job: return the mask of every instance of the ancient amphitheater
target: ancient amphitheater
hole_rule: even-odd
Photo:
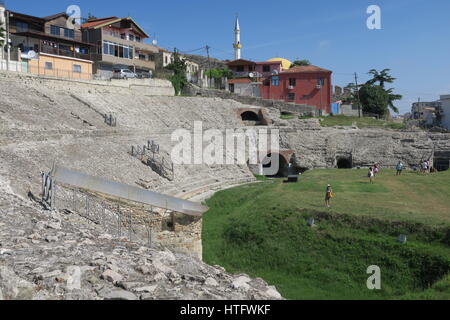
[[[217,190],[245,183],[255,182],[255,178],[247,165],[172,165],[169,157],[173,144],[170,134],[180,128],[191,130],[195,121],[202,121],[204,129],[242,129],[252,124],[240,116],[253,112],[261,125],[281,131],[282,158],[286,161],[293,161],[298,170],[342,166],[366,166],[378,162],[385,167],[394,166],[400,160],[412,167],[425,158],[450,159],[450,134],[415,131],[393,131],[377,129],[339,128],[322,128],[317,119],[280,121],[280,111],[274,108],[261,108],[219,98],[175,97],[170,83],[160,80],[147,80],[148,84],[136,83],[93,83],[40,78],[28,75],[0,73],[0,200],[0,299],[271,299],[281,299],[280,293],[261,279],[251,279],[246,275],[231,275],[218,266],[207,266],[201,262],[201,218],[186,216],[113,199],[94,193],[61,186],[58,190],[57,210],[46,210],[41,200],[42,172],[49,172],[55,164],[90,175],[193,201],[201,201]],[[158,156],[149,159],[131,154],[132,147],[147,145],[150,140],[158,147]],[[117,120],[117,126],[110,126],[105,120],[105,114]],[[124,217],[116,224],[117,210]]]

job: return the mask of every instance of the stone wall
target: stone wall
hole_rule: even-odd
[[[394,168],[400,160],[411,169],[418,165],[422,161],[428,159],[433,160],[435,153],[445,153],[450,151],[450,133],[434,133],[421,130],[405,130],[399,131],[374,128],[361,129],[350,127],[321,127],[317,119],[289,121],[289,126],[281,128],[282,147],[295,150],[296,163],[299,167],[311,169],[316,168],[336,168],[338,159],[347,159],[351,162],[353,167],[368,167],[378,163],[385,168]]]
[[[184,90],[183,94],[189,96],[193,96],[212,97],[224,99],[231,99],[239,102],[243,104],[251,105],[268,108],[273,108],[277,109],[281,112],[286,113],[290,113],[296,115],[303,116],[318,115],[316,108],[312,106],[294,104],[283,102],[285,101],[263,99],[258,97],[243,96],[229,92],[229,91],[200,88],[190,85],[188,85]]]
[[[4,78],[27,81],[34,81],[42,83],[43,80],[49,83],[58,83],[60,87],[65,87],[68,91],[73,84],[86,85],[86,88],[99,88],[103,87],[112,88],[119,88],[130,89],[138,93],[150,96],[175,96],[175,91],[170,81],[161,79],[126,79],[96,80],[79,80],[44,76],[40,75],[41,76],[25,73],[0,71],[0,77]]]

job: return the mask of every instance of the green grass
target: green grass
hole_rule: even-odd
[[[342,126],[351,126],[355,125],[359,128],[382,128],[393,129],[398,130],[405,129],[405,124],[392,121],[380,120],[372,118],[364,117],[361,118],[352,116],[335,115],[337,116],[318,117],[321,121],[321,126],[325,127]],[[303,117],[300,119],[309,119],[314,117]]]
[[[357,117],[350,117],[340,115],[336,116],[323,117],[322,120],[321,125],[325,127],[336,126],[350,126],[355,125],[359,128],[363,128],[374,127],[380,128],[399,129],[405,129],[405,124],[396,122],[364,117],[361,118]]]
[[[308,172],[295,184],[283,184],[280,179],[272,183],[262,183],[242,186],[218,193],[206,203],[211,208],[204,218],[203,243],[205,261],[210,264],[220,264],[231,272],[245,272],[254,277],[261,277],[278,288],[285,298],[294,299],[450,299],[450,280],[447,276],[450,269],[450,172],[428,175],[409,173],[397,178],[392,170],[383,170],[373,186],[367,183],[365,170],[317,170]],[[382,291],[369,291],[366,286],[367,275],[366,270],[369,265],[379,265],[382,271]],[[324,207],[325,186],[332,183],[336,196],[331,210]],[[396,240],[399,234],[408,234],[408,243],[402,246]],[[314,217],[318,222],[315,228],[308,227],[306,222],[309,217]]]
[[[281,114],[280,118],[283,120],[290,120],[295,118],[295,115],[291,114]]]

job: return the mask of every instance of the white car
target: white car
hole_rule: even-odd
[[[137,74],[128,69],[114,69],[113,74],[113,78],[116,79],[124,79],[133,78],[137,78]]]

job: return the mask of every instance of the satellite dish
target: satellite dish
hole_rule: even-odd
[[[33,59],[37,58],[37,54],[34,50],[30,50],[27,55],[29,59]]]
[[[254,77],[254,73],[249,73],[249,77],[252,78]]]
[[[152,42],[152,43],[155,47],[158,43],[158,42],[155,38]]]
[[[36,59],[38,58],[38,54],[35,51],[31,50],[27,52],[22,54],[21,57],[25,59]]]

